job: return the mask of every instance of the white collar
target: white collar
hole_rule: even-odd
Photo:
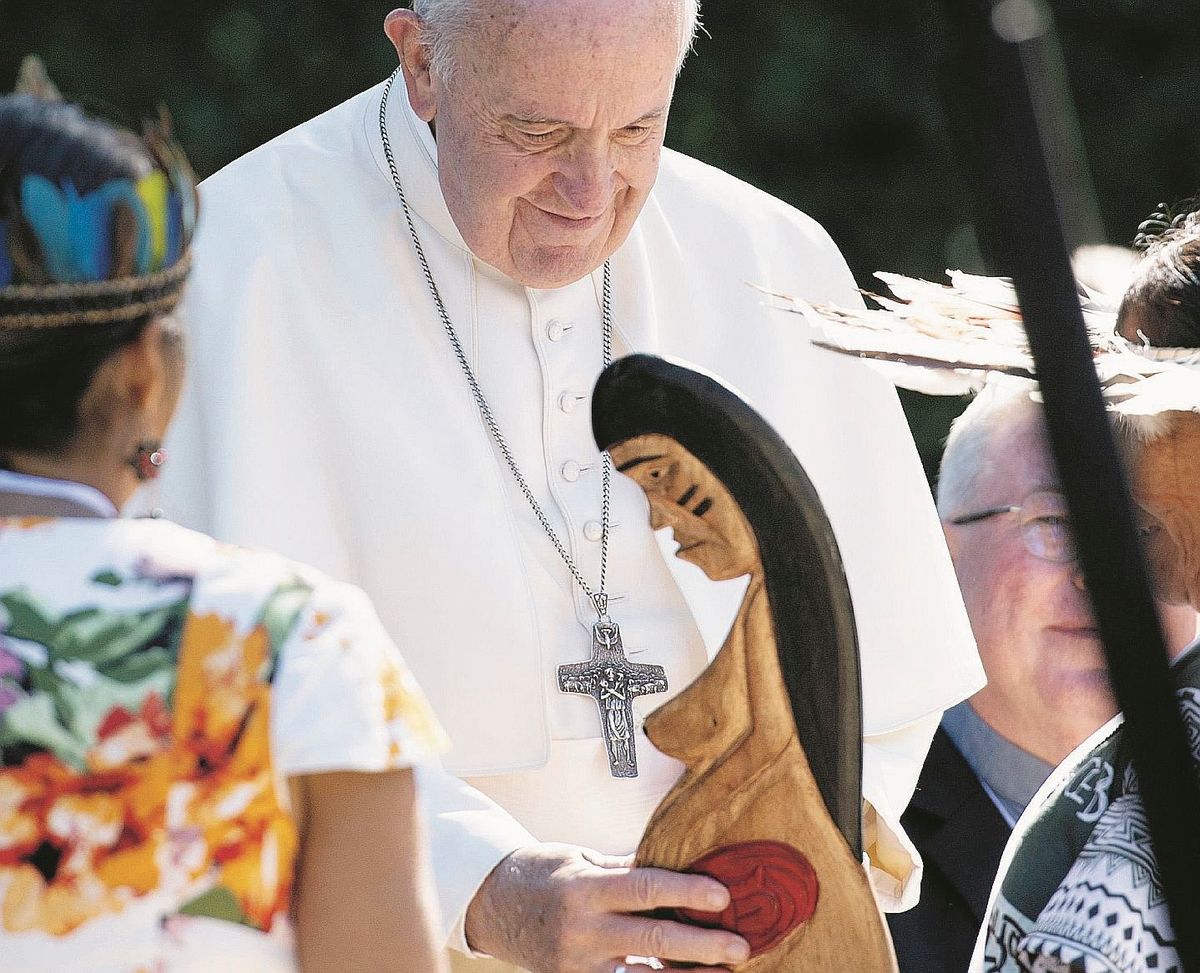
[[[0,469],[0,491],[13,494],[62,500],[82,507],[99,517],[114,518],[118,516],[118,510],[108,497],[94,487],[75,482]]]
[[[399,75],[392,87],[387,105],[387,130],[394,157],[410,209],[451,245],[469,254],[470,249],[461,235],[445,203],[439,180],[436,143],[429,125],[417,116],[411,106],[403,77]],[[368,144],[378,167],[390,186],[392,182],[379,128],[379,111],[385,86],[381,85],[376,88],[377,96],[368,99],[364,120]]]

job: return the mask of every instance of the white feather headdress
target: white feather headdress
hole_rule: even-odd
[[[875,274],[891,290],[892,297],[863,292],[878,308],[844,308],[826,304],[812,305],[787,295],[767,292],[776,308],[803,315],[818,333],[815,345],[873,361],[897,386],[933,395],[961,395],[979,390],[990,375],[1003,374],[1036,380],[1035,364],[1027,342],[1015,289],[1009,279],[948,271],[950,284],[940,284],[889,273]],[[1114,332],[1117,301],[1081,285],[1078,293],[1099,379],[1109,410],[1125,415],[1150,416],[1166,411],[1200,411],[1200,348],[1151,348],[1134,345]]]

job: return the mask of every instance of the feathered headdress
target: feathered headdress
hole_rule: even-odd
[[[0,328],[39,328],[65,325],[115,323],[170,310],[178,301],[190,264],[190,243],[195,228],[197,207],[194,174],[173,136],[166,113],[144,126],[143,142],[157,166],[141,178],[115,178],[83,194],[69,178],[56,182],[32,172],[20,177],[9,219],[0,218]],[[38,59],[29,57],[21,68],[16,94],[49,101],[61,99]]]
[[[980,389],[991,374],[1003,374],[1036,380],[1033,358],[1029,348],[1015,291],[1010,280],[949,271],[950,284],[940,284],[889,273],[875,274],[892,291],[893,298],[864,292],[879,307],[847,309],[831,305],[811,305],[783,294],[770,294],[778,308],[803,315],[819,334],[813,344],[845,354],[875,361],[897,386],[933,395],[963,395]],[[1109,411],[1121,414],[1148,416],[1167,411],[1200,411],[1200,348],[1152,348],[1131,344],[1114,331],[1118,302],[1081,285],[1079,296],[1097,371]]]

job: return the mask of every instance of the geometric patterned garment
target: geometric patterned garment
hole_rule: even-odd
[[[7,971],[284,971],[296,968],[288,912],[299,841],[289,808],[288,777],[338,770],[377,772],[411,766],[443,749],[442,733],[363,594],[273,555],[229,547],[166,522],[150,520],[0,518],[0,969]]]
[[[982,969],[988,973],[1180,973],[1181,968],[1136,777],[1119,718],[1093,738],[1097,743],[1058,771],[1038,810],[1022,820],[1005,856],[1010,860],[986,926]],[[1200,651],[1192,650],[1173,667],[1179,702],[1194,760],[1200,761]]]

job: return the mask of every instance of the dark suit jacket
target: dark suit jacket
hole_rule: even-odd
[[[924,873],[919,904],[906,913],[887,915],[901,973],[963,973],[967,971],[976,935],[983,921],[991,885],[1010,831],[1009,827],[943,729],[938,728],[910,806],[902,816],[902,824],[924,859]]]

